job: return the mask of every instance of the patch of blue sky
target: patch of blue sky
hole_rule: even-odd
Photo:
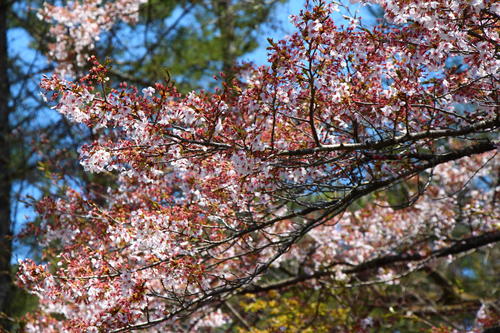
[[[13,98],[11,102],[16,104],[16,108],[26,110],[37,109],[41,102],[41,96],[37,93],[32,93],[40,91],[39,85],[43,74],[46,74],[49,69],[49,65],[46,58],[42,55],[40,51],[32,48],[33,40],[31,36],[22,28],[10,28],[7,35],[9,48],[8,47],[9,56],[12,60],[13,66],[16,66],[18,79],[15,77],[13,72],[11,72],[11,91]],[[37,126],[46,126],[59,118],[58,113],[48,108],[45,110],[41,111],[32,118],[30,125]],[[22,119],[26,114],[14,113],[16,117]],[[17,119],[10,119],[15,125]]]
[[[474,269],[470,268],[463,268],[461,271],[461,275],[465,277],[470,279],[474,279],[477,278],[477,275]]]
[[[288,0],[287,2],[279,4],[275,10],[276,14],[274,18],[278,21],[271,27],[273,28],[264,30],[260,43],[258,48],[252,52],[243,56],[240,60],[247,62],[252,62],[258,65],[264,65],[268,64],[268,52],[267,47],[270,45],[264,39],[271,38],[276,41],[280,40],[298,30],[291,21],[291,15],[298,15],[304,7],[305,1]],[[340,11],[333,16],[333,18],[337,26],[342,29],[350,24],[348,17],[360,19],[363,26],[369,28],[373,26],[377,23],[377,18],[373,16],[369,7],[359,4],[353,4],[347,1],[343,1],[346,8],[339,7]],[[380,13],[381,8],[378,6],[372,6],[373,12]]]
[[[34,40],[25,30],[19,27],[9,28],[7,33],[8,47],[8,53],[12,63],[12,67],[9,72],[12,98],[10,107],[15,107],[16,111],[11,114],[10,122],[14,133],[21,133],[50,125],[62,117],[47,106],[46,108],[40,107],[42,99],[38,92],[40,91],[39,85],[43,74],[48,74],[49,66],[47,60],[40,51],[33,48]],[[32,221],[36,214],[32,206],[26,204],[28,198],[39,198],[41,193],[37,188],[25,181],[15,181],[11,194],[13,201],[12,210],[13,230],[14,234],[19,234],[27,221]],[[14,252],[10,262],[17,263],[18,259],[22,259],[31,256],[31,248],[14,239]],[[23,13],[27,9],[20,5],[15,9]],[[36,159],[33,155],[27,163],[36,163]]]
[[[30,198],[39,198],[42,194],[36,187],[23,182],[16,182],[13,187],[13,193],[12,193],[15,203],[12,207],[13,223],[12,230],[14,235],[18,235],[23,229],[27,223],[34,221],[37,215],[34,208],[30,203]],[[21,242],[16,238],[14,238],[13,245],[13,255],[11,259],[11,264],[17,264],[18,260],[32,257],[32,249]]]

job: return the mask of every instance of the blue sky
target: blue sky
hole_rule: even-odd
[[[267,29],[263,35],[259,48],[242,59],[242,60],[255,62],[257,64],[262,65],[266,63],[267,57],[267,52],[266,48],[268,47],[267,38],[269,37],[275,40],[280,40],[286,35],[294,32],[295,28],[289,19],[290,15],[298,14],[303,7],[306,0],[290,0],[285,3],[279,5],[275,11],[278,29],[273,30]],[[364,23],[372,26],[375,22],[366,8],[359,4],[351,4],[348,0],[344,0],[343,3],[347,5],[352,14],[356,14],[361,17]],[[346,22],[342,15],[350,15],[342,9],[334,18],[338,27]]]

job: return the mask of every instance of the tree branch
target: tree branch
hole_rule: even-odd
[[[451,246],[434,251],[429,254],[424,256],[419,254],[405,254],[390,256],[386,256],[374,259],[356,266],[350,269],[343,270],[343,273],[350,274],[358,273],[370,270],[384,267],[399,263],[425,260],[433,257],[438,258],[460,253],[466,252],[470,250],[479,248],[500,241],[500,231],[494,231],[478,236],[467,238],[457,242]],[[237,293],[241,294],[251,294],[286,288],[306,281],[331,275],[332,271],[318,271],[311,274],[301,274],[297,276],[261,286],[257,285],[251,285]]]
[[[376,142],[367,141],[363,143],[345,143],[333,145],[324,145],[312,148],[282,151],[276,155],[280,156],[301,156],[315,154],[321,152],[347,151],[364,150],[378,150],[402,143],[413,142],[424,139],[435,139],[449,137],[455,137],[478,132],[484,130],[493,130],[500,127],[500,118],[498,118],[478,122],[472,125],[463,127],[458,129],[448,129],[423,131],[399,136]]]

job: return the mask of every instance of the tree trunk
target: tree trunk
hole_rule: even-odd
[[[9,135],[10,131],[9,120],[9,115],[12,109],[8,104],[11,98],[10,87],[8,76],[8,71],[7,20],[10,5],[8,0],[0,0],[0,312],[5,313],[9,303],[9,298],[12,288],[12,280],[10,272],[10,263],[12,251],[12,240],[10,198],[12,184],[11,171],[9,167],[10,153],[11,155]],[[6,328],[8,327],[7,322],[0,321],[0,325]]]

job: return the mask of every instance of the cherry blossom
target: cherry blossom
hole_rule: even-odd
[[[61,76],[74,75],[76,70],[75,66],[80,67],[85,65],[90,54],[89,51],[94,49],[95,43],[99,41],[101,32],[109,30],[115,22],[121,20],[128,23],[133,23],[137,22],[139,6],[148,1],[144,0],[122,0],[110,2],[104,2],[101,0],[86,0],[82,1],[75,1],[65,6],[61,6],[45,3],[43,7],[38,13],[38,18],[51,24],[50,33],[55,39],[55,42],[49,45],[49,59],[55,61],[58,66],[56,70]]]
[[[487,245],[498,241],[498,152],[497,145],[499,121],[498,104],[498,5],[491,1],[372,1],[381,5],[390,24],[367,29],[356,23],[339,29],[331,16],[339,9],[336,2],[314,1],[293,19],[298,32],[280,41],[270,41],[268,66],[247,68],[236,80],[214,93],[192,92],[184,96],[167,82],[139,90],[124,83],[111,87],[106,67],[91,57],[92,69],[83,79],[71,82],[57,76],[43,79],[42,85],[55,108],[71,120],[101,130],[96,140],[82,147],[79,155],[85,171],[113,173],[117,181],[102,194],[106,203],[96,201],[93,193],[69,188],[66,198],[45,198],[37,207],[44,221],[40,231],[46,244],[56,240],[48,266],[26,261],[21,264],[19,283],[40,297],[41,311],[31,315],[28,331],[126,331],[134,329],[186,331],[223,325],[231,319],[220,309],[235,293],[259,291],[268,268],[299,262],[304,273],[295,279],[314,285],[323,277],[332,276],[349,284],[353,275],[366,274],[375,282],[397,283],[401,272],[390,265],[400,263],[406,272],[465,251],[473,244]],[[79,22],[96,10],[104,10],[100,3],[73,4]],[[96,27],[76,25],[92,34],[82,45],[89,46],[110,22],[95,20]],[[138,8],[129,2],[110,2],[111,15],[123,5],[129,14]],[[448,66],[451,57],[461,57],[463,63],[458,70]],[[462,227],[462,245],[454,245],[452,233]],[[64,33],[58,25],[60,39],[77,40],[75,32]],[[46,17],[53,17],[60,9],[46,6]],[[65,320],[55,320],[49,313],[63,313]],[[397,199],[391,198],[391,193],[406,193]]]

